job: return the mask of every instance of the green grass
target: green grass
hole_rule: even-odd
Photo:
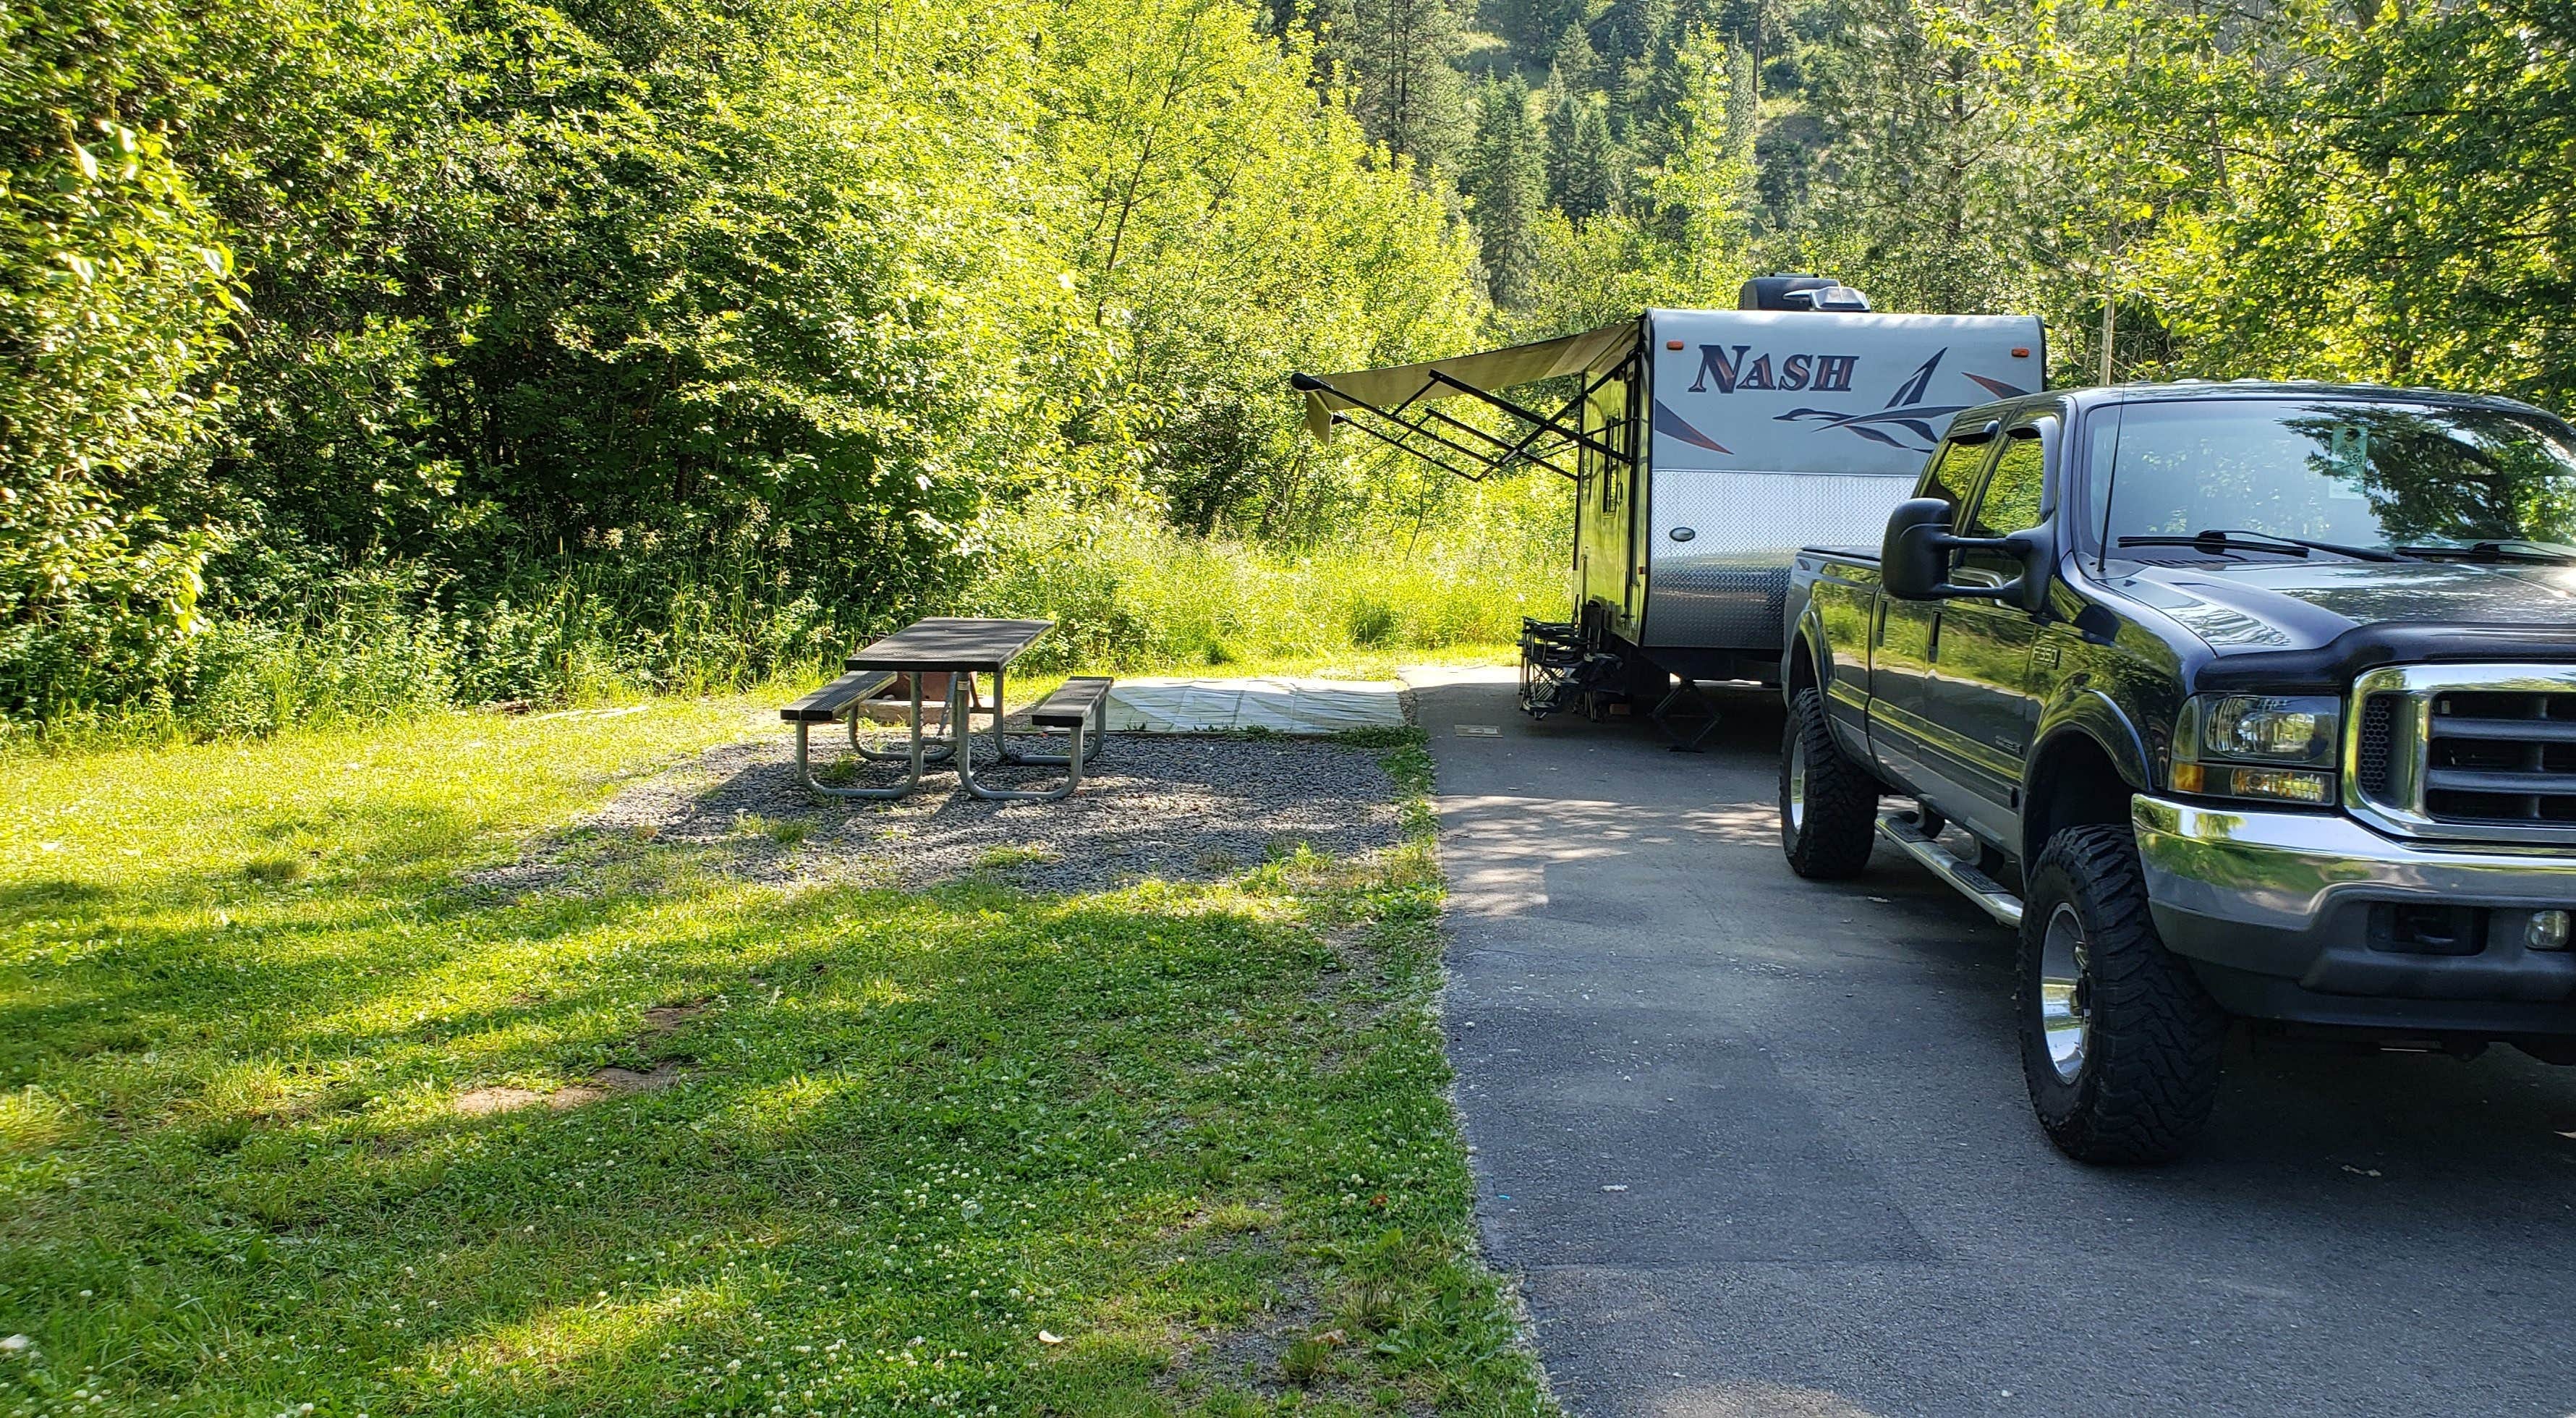
[[[998,518],[994,532],[1000,548],[965,592],[963,614],[1037,616],[1056,622],[1056,632],[1032,650],[1035,664],[1057,669],[1246,673],[1248,666],[1305,662],[1410,662],[1431,651],[1516,644],[1524,614],[1558,619],[1567,613],[1566,503],[1557,487],[1488,494],[1508,506],[1473,512],[1435,538],[1408,539],[1400,528],[1373,524],[1332,543],[1296,551],[1182,533],[1143,518],[1101,524],[1057,518]],[[1504,514],[1513,510],[1532,519],[1523,526]]]
[[[719,568],[590,562],[484,593],[489,603],[429,604],[430,567],[379,568],[255,611],[232,606],[189,641],[158,693],[97,702],[113,686],[48,682],[34,692],[34,717],[0,717],[0,750],[86,751],[382,723],[454,705],[585,706],[629,704],[653,694],[729,693],[764,680],[812,677],[891,624],[852,621],[751,564]],[[1022,663],[1032,673],[1328,673],[1387,677],[1399,663],[1511,657],[1523,615],[1566,615],[1568,505],[1561,489],[1521,478],[1508,487],[1469,490],[1436,521],[1366,520],[1304,550],[1174,531],[1149,512],[1067,514],[1061,509],[997,513],[968,583],[919,606],[923,612],[1046,618],[1056,625]]]
[[[430,715],[373,731],[292,731],[264,741],[0,760],[0,1123],[0,1331],[31,1342],[0,1354],[0,1413],[326,1414],[1538,1412],[1547,1405],[1504,1298],[1472,1253],[1468,1185],[1434,1021],[1439,885],[1418,797],[1408,844],[1368,862],[1285,856],[1226,884],[1040,899],[979,879],[924,895],[754,886],[704,873],[677,849],[609,896],[513,895],[465,882],[637,774],[736,735],[775,733],[761,699],[658,702],[620,718]],[[1383,745],[1411,792],[1429,779],[1418,735]]]

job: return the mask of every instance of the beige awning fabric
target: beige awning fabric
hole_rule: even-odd
[[[1493,392],[1562,375],[1604,370],[1628,355],[1638,337],[1639,323],[1632,320],[1550,340],[1400,366],[1322,376],[1333,389],[1307,391],[1307,430],[1320,441],[1330,441],[1332,413],[1363,403],[1385,409],[1412,399],[1435,400],[1458,396],[1456,389],[1436,384],[1424,392],[1433,371],[1475,388]]]

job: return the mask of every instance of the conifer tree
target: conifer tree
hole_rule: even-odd
[[[1371,138],[1428,169],[1448,169],[1469,126],[1465,80],[1454,63],[1463,50],[1470,0],[1328,0],[1316,10],[1325,35],[1318,59],[1338,66],[1349,84],[1352,109]]]
[[[1623,189],[1622,170],[1627,160],[1612,136],[1600,102],[1595,98],[1568,96],[1559,101],[1549,115],[1547,176],[1550,201],[1568,217],[1579,222],[1615,208]]]
[[[1579,18],[1568,22],[1555,42],[1551,56],[1553,82],[1568,93],[1586,92],[1594,87],[1602,71],[1602,59],[1592,43],[1588,31]]]
[[[1471,198],[1470,216],[1478,231],[1490,292],[1496,304],[1508,308],[1523,305],[1533,296],[1537,269],[1537,226],[1547,204],[1546,173],[1539,132],[1530,115],[1530,93],[1525,83],[1516,75],[1507,80],[1490,83],[1480,92],[1478,134],[1462,184]]]

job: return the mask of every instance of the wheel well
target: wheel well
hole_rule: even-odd
[[[2052,739],[2032,763],[2025,781],[2032,786],[2022,807],[2023,863],[2032,862],[2051,837],[2066,827],[2097,824],[2125,826],[2130,822],[2130,799],[2139,788],[2124,779],[2109,754],[2095,740],[2080,732],[2067,732]]]
[[[1793,639],[1784,689],[1786,700],[1794,701],[1797,694],[1806,689],[1819,687],[1820,680],[1811,649],[1805,636],[1801,633]]]

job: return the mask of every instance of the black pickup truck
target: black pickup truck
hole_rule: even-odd
[[[2501,399],[2316,384],[2179,383],[2035,394],[1960,412],[1876,551],[1809,547],[1793,569],[1783,680],[1790,707],[1780,774],[1781,837],[1792,869],[1812,879],[1858,875],[1883,835],[2019,932],[2016,1014],[2029,1093],[2051,1140],[2076,1159],[2130,1163],[2174,1156],[2209,1115],[2231,1022],[2467,1055],[2501,1040],[2554,1064],[2576,1057],[2576,430],[2541,410]]]

